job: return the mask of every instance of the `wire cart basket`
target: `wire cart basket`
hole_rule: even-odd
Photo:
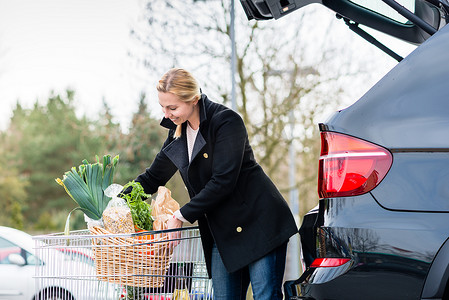
[[[208,276],[201,243],[198,227],[188,227],[174,230],[148,231],[130,234],[112,234],[99,227],[94,227],[89,230],[73,231],[67,236],[62,233],[38,236],[34,236],[37,257],[39,261],[35,271],[37,300],[50,299],[79,300],[114,299],[182,300],[201,299],[213,299],[212,283]]]

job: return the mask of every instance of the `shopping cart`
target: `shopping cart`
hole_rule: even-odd
[[[111,299],[185,300],[189,299],[213,299],[212,281],[208,278],[198,227],[190,227],[172,230],[142,232],[130,234],[111,234],[96,227],[95,230],[72,231],[69,235],[57,234],[34,236],[38,262],[35,275],[37,300],[50,299],[82,300]]]

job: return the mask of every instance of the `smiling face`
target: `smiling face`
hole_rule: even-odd
[[[179,97],[172,93],[158,92],[159,104],[161,105],[164,117],[170,119],[174,124],[179,125],[183,124],[185,121],[189,121],[190,124],[193,129],[196,129],[199,124],[199,112],[197,104],[198,100],[193,101],[189,102],[185,102],[179,99]]]

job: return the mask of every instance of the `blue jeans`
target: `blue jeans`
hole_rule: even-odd
[[[285,267],[287,243],[285,243],[260,259],[250,264],[242,269],[232,273],[228,273],[223,263],[215,244],[212,251],[212,279],[214,291],[214,300],[245,300],[249,284],[250,282],[252,286],[253,294],[255,300],[283,300],[282,285]]]

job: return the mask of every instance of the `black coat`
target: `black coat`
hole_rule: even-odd
[[[135,180],[141,183],[146,193],[155,193],[158,187],[163,185],[179,170],[191,198],[189,202],[180,209],[183,217],[192,223],[198,220],[207,266],[210,275],[211,250],[214,240],[229,273],[235,271],[262,257],[285,242],[298,231],[290,209],[278,190],[255,160],[243,121],[237,113],[222,105],[212,102],[203,94],[199,102],[200,108],[200,125],[190,164],[188,160],[186,133],[186,123],[183,124],[182,136],[177,139],[172,138],[176,127],[169,119],[163,119],[161,125],[170,129],[167,139],[150,167]]]

